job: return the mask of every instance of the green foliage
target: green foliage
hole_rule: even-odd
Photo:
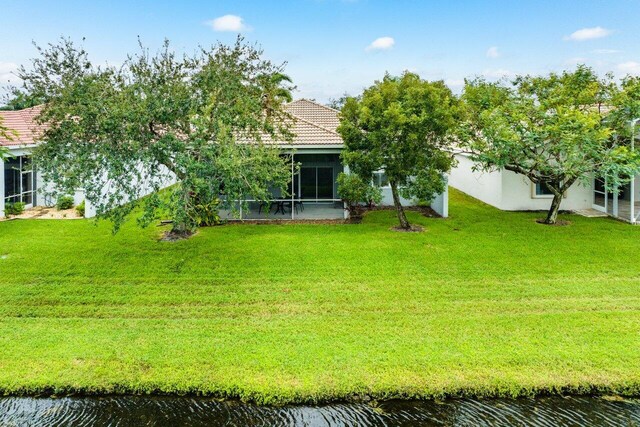
[[[175,232],[189,233],[198,225],[200,201],[221,198],[221,206],[237,209],[237,199],[269,200],[271,186],[286,188],[290,178],[289,166],[277,148],[259,143],[265,133],[284,142],[290,138],[282,103],[290,99],[290,80],[282,71],[282,67],[263,59],[262,51],[238,38],[232,46],[220,44],[201,49],[193,55],[177,56],[166,43],[161,51],[153,55],[143,48],[137,53],[129,56],[122,67],[96,67],[89,61],[87,52],[65,39],[46,48],[38,48],[39,56],[33,60],[30,69],[21,68],[19,74],[24,83],[23,92],[47,102],[37,121],[48,124],[43,139],[47,142],[34,150],[34,159],[45,179],[55,184],[57,191],[66,193],[81,187],[101,218],[112,219],[116,231],[135,207],[142,205],[145,214],[137,222],[145,226],[161,213],[171,215]],[[156,192],[173,180],[177,182],[170,190],[170,197],[141,197],[146,189]]]
[[[371,183],[371,179],[365,180],[357,174],[352,173],[350,174],[340,173],[337,179],[338,189],[338,193],[340,197],[346,204],[351,216],[356,217],[360,216],[362,212],[362,204],[371,205],[379,204],[382,200],[382,191]]]
[[[219,214],[219,208],[220,200],[215,199],[210,201],[199,201],[195,203],[193,212],[195,216],[194,221],[198,226],[211,226],[220,224],[221,220]]]
[[[384,170],[389,180],[401,227],[406,228],[410,227],[400,203],[400,195],[408,199],[415,198],[429,201],[444,190],[446,183],[444,175],[452,166],[453,158],[450,152],[451,144],[450,133],[455,128],[459,112],[458,102],[456,98],[442,81],[430,82],[422,80],[415,74],[407,72],[400,77],[385,76],[382,81],[377,81],[358,98],[347,98],[341,113],[341,123],[338,129],[346,145],[341,157],[357,175],[370,176],[375,170]]]
[[[467,81],[462,98],[466,109],[466,119],[459,128],[460,145],[470,152],[479,170],[505,169],[528,177],[532,182],[545,184],[555,196],[545,222],[554,223],[564,194],[578,180],[589,181],[594,174],[606,176],[609,185],[616,187],[624,183],[626,172],[626,180],[640,165],[640,157],[629,150],[621,148],[618,132],[624,122],[622,109],[611,116],[611,123],[616,122],[618,129],[607,122],[608,111],[617,105],[623,105],[628,100],[624,95],[629,91],[619,89],[609,76],[602,80],[589,67],[579,66],[575,71],[538,77],[526,76],[517,77],[509,86],[503,82],[493,83],[480,79]],[[633,80],[627,80],[627,85],[631,85]]]
[[[351,97],[347,92],[344,92],[340,97],[336,98],[330,98],[328,103],[327,106],[336,110],[340,111],[346,103],[347,99]]]
[[[88,220],[60,221],[27,220],[0,222],[0,394],[86,392],[204,394],[269,403],[311,402],[371,396],[378,399],[440,397],[444,395],[516,396],[539,392],[639,392],[640,388],[640,307],[637,258],[640,229],[614,220],[560,214],[572,227],[544,227],[535,223],[536,213],[502,212],[451,190],[450,217],[445,221],[406,212],[412,222],[429,228],[427,233],[392,233],[388,230],[397,221],[392,211],[378,211],[367,214],[360,225],[235,225],[200,229],[197,237],[187,241],[157,242],[164,228],[139,228],[132,220],[114,237],[108,224]]]
[[[24,212],[26,206],[24,202],[14,202],[12,203],[6,203],[5,206],[5,214],[8,215],[19,215]]]
[[[74,199],[73,196],[65,195],[58,197],[58,198],[56,202],[56,209],[59,210],[64,210],[72,208],[74,203]]]
[[[20,110],[36,106],[44,103],[46,101],[44,99],[31,97],[27,94],[14,87],[11,89],[8,101],[6,102],[4,106],[0,106],[0,110]]]
[[[76,206],[76,211],[78,215],[78,216],[83,217],[85,216],[85,201],[84,199],[81,203]]]

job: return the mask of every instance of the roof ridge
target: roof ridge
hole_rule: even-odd
[[[295,118],[297,120],[299,120],[313,126],[330,133],[337,136],[341,137],[339,133],[330,129],[326,128],[325,127],[318,124],[310,121],[299,116],[293,113],[289,112],[289,114]]]
[[[329,110],[333,112],[340,113],[340,110],[335,109],[326,105],[320,103],[314,100],[312,100],[305,98],[301,98],[292,102],[303,101],[309,102],[313,104],[321,107],[325,109]]]

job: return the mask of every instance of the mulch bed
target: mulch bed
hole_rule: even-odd
[[[405,211],[410,211],[417,212],[428,218],[441,218],[441,216],[430,207],[426,206],[411,206],[407,207],[403,207]],[[396,210],[395,206],[377,206],[370,208],[366,208],[365,211],[377,211],[384,210],[395,211]]]
[[[571,225],[571,221],[565,220],[557,220],[555,224],[547,224],[544,219],[536,219],[536,223],[544,225],[553,226],[566,226]]]

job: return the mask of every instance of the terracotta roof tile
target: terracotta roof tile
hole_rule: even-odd
[[[37,133],[40,128],[33,119],[40,113],[42,106],[38,106],[17,111],[0,111],[0,117],[2,117],[2,125],[18,134],[15,136],[11,135],[11,140],[0,137],[0,146],[12,147],[15,146],[32,145],[37,143]]]
[[[291,145],[297,146],[304,145],[317,145],[342,146],[343,142],[340,136],[336,131],[339,122],[338,111],[309,100],[301,99],[285,105],[285,109],[292,117],[292,121],[290,129],[294,136],[290,144],[285,142],[272,140],[268,135],[263,136],[263,143],[268,144],[276,144],[284,146]]]
[[[317,145],[342,146],[343,142],[336,130],[339,124],[338,111],[306,99],[301,99],[290,103],[285,106],[286,111],[292,116],[291,130],[294,135],[291,145]],[[3,125],[19,134],[11,140],[0,138],[0,146],[13,146],[32,145],[38,142],[37,134],[41,127],[33,120],[41,111],[42,105],[18,111],[0,111],[0,115],[3,119]],[[281,144],[285,146],[290,144],[280,141],[276,141],[266,136],[262,138],[265,144]]]

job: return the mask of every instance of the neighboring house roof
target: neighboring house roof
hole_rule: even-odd
[[[42,106],[33,107],[17,111],[0,111],[0,116],[2,119],[2,125],[10,130],[15,132],[16,135],[10,134],[11,138],[10,140],[0,137],[0,146],[11,147],[30,145],[37,143],[37,130],[39,126],[34,119],[40,113]]]

